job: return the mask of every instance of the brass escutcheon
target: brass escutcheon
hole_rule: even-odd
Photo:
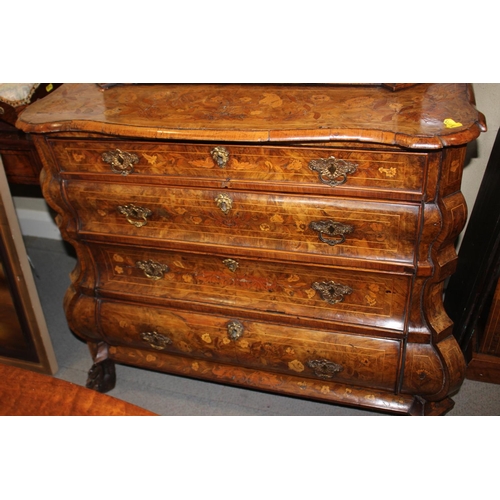
[[[220,168],[225,168],[229,160],[229,153],[227,149],[221,146],[218,146],[211,150],[211,154],[214,161]]]
[[[333,187],[344,184],[347,180],[347,175],[356,172],[358,165],[344,160],[338,160],[333,155],[325,159],[321,158],[322,159],[311,160],[309,163],[309,168],[318,173],[319,180],[323,183]]]
[[[223,259],[223,263],[230,271],[235,272],[239,265],[239,264],[236,260],[230,259],[229,258],[224,260]]]
[[[141,339],[149,344],[153,348],[157,350],[164,350],[168,345],[172,343],[172,340],[168,337],[164,335],[160,334],[155,331],[150,332],[144,332],[140,333]]]
[[[343,370],[343,366],[339,364],[331,362],[325,359],[320,359],[316,360],[311,360],[307,363],[309,367],[313,369],[315,375],[322,379],[332,379],[335,375]]]
[[[128,204],[130,205],[118,206],[117,208],[120,214],[125,215],[128,222],[138,228],[147,225],[147,217],[151,216],[152,212],[147,208],[139,207],[132,204]]]
[[[318,291],[322,299],[330,304],[334,304],[344,301],[344,296],[350,294],[354,291],[349,286],[337,283],[333,281],[326,281],[322,282],[316,282],[312,283],[312,288],[317,291]]]
[[[309,224],[310,229],[318,232],[319,240],[331,246],[343,243],[346,235],[352,233],[355,227],[331,220],[323,220],[321,221],[314,221]],[[336,237],[338,238],[331,238]]]
[[[242,336],[244,332],[244,327],[242,323],[237,320],[232,320],[227,324],[227,328],[228,336],[231,340],[235,341],[242,337]]]
[[[152,260],[146,261],[136,261],[136,267],[142,270],[147,278],[155,280],[158,280],[164,277],[164,273],[166,273],[170,270],[168,266]]]
[[[221,210],[224,214],[228,214],[232,207],[233,200],[227,195],[223,194],[219,194],[215,199],[217,205]]]
[[[119,149],[114,150],[106,152],[102,154],[102,160],[110,164],[113,172],[118,173],[125,176],[133,172],[133,165],[138,163],[139,159],[136,154],[132,153],[125,152]]]

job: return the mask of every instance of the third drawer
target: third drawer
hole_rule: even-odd
[[[263,313],[282,314],[307,321],[316,320],[363,326],[370,326],[402,332],[404,328],[405,310],[411,283],[411,275],[387,273],[285,262],[269,261],[238,256],[213,255],[153,249],[149,249],[98,243],[89,243],[96,262],[99,294],[106,295],[128,297],[132,300],[177,303],[183,307],[212,306],[250,310]]]

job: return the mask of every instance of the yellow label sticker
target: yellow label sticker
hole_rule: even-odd
[[[463,126],[462,123],[459,122],[455,122],[453,119],[449,118],[448,118],[443,121],[443,122],[446,128],[455,128]]]
[[[49,83],[46,87],[46,92],[49,92],[53,90],[53,84]]]

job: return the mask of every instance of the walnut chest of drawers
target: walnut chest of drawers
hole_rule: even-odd
[[[102,90],[94,84],[67,84],[25,110],[16,125],[32,135],[43,163],[42,186],[46,200],[56,212],[61,233],[76,249],[78,260],[64,306],[71,330],[87,342],[94,360],[86,386],[105,392],[115,385],[114,362],[176,374],[334,403],[400,414],[443,414],[453,406],[450,396],[460,388],[466,366],[442,303],[444,280],[454,272],[456,259],[453,243],[465,223],[467,210],[460,188],[466,145],[485,129],[484,117],[475,108],[471,88],[464,84],[420,84],[394,91],[378,85],[125,85]]]

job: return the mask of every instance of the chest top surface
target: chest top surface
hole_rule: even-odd
[[[338,141],[352,140],[421,149],[438,149],[443,147],[464,144],[476,138],[486,127],[483,115],[476,110],[471,87],[466,84],[419,84],[394,92],[380,86],[367,85],[187,84],[144,84],[122,85],[103,90],[95,84],[65,84],[45,99],[37,101],[21,114],[16,126],[26,132],[37,133],[76,132],[155,139],[234,141],[251,142]]]

